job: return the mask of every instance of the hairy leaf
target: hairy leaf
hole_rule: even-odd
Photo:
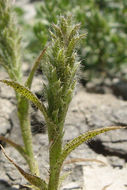
[[[35,62],[31,71],[29,75],[25,84],[25,86],[29,88],[30,90],[32,82],[32,81],[35,73],[41,61],[41,60],[45,53],[46,49],[47,48],[44,48],[39,56]]]
[[[94,137],[100,134],[108,131],[113,130],[124,128],[125,127],[117,126],[111,126],[113,127],[108,127],[96,129],[91,131],[85,132],[87,133],[82,134],[79,136],[75,138],[71,141],[67,143],[64,147],[61,155],[60,162],[63,162],[70,153],[74,150],[80,145],[84,142],[89,140]]]
[[[3,147],[0,145],[0,146],[2,150],[2,151],[6,157],[17,169],[24,177],[27,181],[38,188],[40,189],[38,190],[47,190],[47,185],[45,181],[38,177],[34,175],[32,175],[26,172],[13,161],[6,153]]]
[[[15,88],[13,89],[20,94],[34,103],[43,114],[46,120],[48,120],[48,118],[47,114],[46,109],[43,103],[41,102],[40,101],[32,92],[22,85],[16,82],[7,80],[0,80],[0,82],[7,84],[7,85],[13,87],[11,88]]]

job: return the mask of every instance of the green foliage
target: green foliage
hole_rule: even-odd
[[[60,17],[56,25],[54,23],[50,32],[51,36],[51,40],[50,44],[48,48],[43,50],[37,59],[28,77],[24,86],[15,81],[4,80],[0,80],[0,82],[4,83],[14,89],[16,93],[20,94],[17,105],[18,109],[18,114],[20,122],[23,140],[24,140],[24,148],[16,144],[11,140],[0,137],[0,139],[8,143],[18,150],[21,154],[26,160],[30,168],[31,174],[27,173],[20,167],[9,157],[7,155],[1,145],[2,150],[6,157],[18,170],[27,180],[32,186],[31,187],[36,190],[58,190],[62,177],[60,177],[60,173],[62,168],[62,165],[67,156],[75,149],[84,142],[99,134],[112,130],[118,129],[122,128],[120,126],[116,126],[112,127],[102,128],[87,132],[75,138],[64,146],[62,145],[64,132],[63,128],[68,108],[71,101],[75,86],[76,82],[75,76],[79,65],[76,48],[81,39],[85,35],[80,35],[79,32],[80,25],[78,24],[75,25],[72,21],[71,16]],[[34,158],[34,155],[32,145],[32,138],[29,125],[30,125],[29,114],[29,101],[32,101],[35,106],[41,111],[45,118],[46,124],[48,131],[48,137],[50,146],[49,151],[49,161],[50,173],[48,182],[47,182],[39,177],[39,173],[36,161]],[[35,96],[30,90],[31,85],[34,74],[45,52],[46,51],[42,64],[43,72],[47,79],[47,83],[45,85],[45,95],[47,103],[46,105]]]
[[[72,94],[75,86],[75,79],[74,79],[79,63],[76,59],[77,55],[75,48],[77,44],[80,40],[82,36],[83,35],[79,35],[77,31],[79,27],[79,25],[73,25],[71,22],[71,18],[66,19],[62,16],[60,21],[59,26],[54,24],[53,27],[53,34],[51,31],[52,41],[51,48],[48,49],[47,56],[45,62],[42,66],[44,73],[46,76],[48,81],[48,85],[46,86],[45,87],[45,92],[48,103],[48,114],[49,116],[56,125],[60,124],[64,122],[68,106],[72,98]]]
[[[12,10],[10,1],[8,0],[2,1],[4,0],[0,0],[0,62],[7,71],[11,79],[21,82],[21,60],[20,45],[21,37],[19,33],[19,30],[16,24],[15,17]]]
[[[125,31],[123,30],[121,20],[120,22],[117,15],[116,17],[116,12],[118,15],[120,11],[121,13],[121,6],[123,6],[122,2],[117,3],[112,1],[112,3],[108,1],[107,3],[106,1],[101,4],[102,3],[97,3],[96,9],[92,10],[88,17],[86,17],[86,22],[88,31],[90,31],[88,34],[86,41],[87,41],[86,48],[86,52],[87,60],[85,65],[93,71],[93,76],[94,74],[94,70],[99,73],[99,72],[105,74],[105,75],[114,73],[120,71],[122,64],[123,66],[126,64],[127,60],[127,35]],[[121,17],[125,20],[124,16]],[[104,3],[106,5],[101,5]],[[116,4],[118,6],[115,8]]]
[[[22,81],[21,62],[21,53],[20,49],[21,43],[20,44],[21,39],[17,25],[14,13],[13,12],[12,6],[12,2],[8,0],[2,1],[4,0],[0,0],[0,64],[4,67],[8,74],[10,78],[14,81],[20,82]],[[12,140],[6,140],[6,142],[10,144],[17,149],[26,160],[32,173],[36,173],[37,176],[39,173],[36,161],[34,157],[33,149],[32,144],[32,137],[30,124],[29,105],[29,101],[25,98],[21,96],[15,91],[17,102],[17,114],[19,119],[20,127],[22,135],[24,145],[23,150],[20,145],[16,145]],[[33,77],[32,77],[36,69],[33,69],[31,72],[27,82],[26,86],[30,88],[32,81]],[[35,63],[35,68],[37,68],[38,64],[38,62]]]
[[[45,119],[47,119],[46,110],[46,109],[42,102],[40,102],[40,101],[30,90],[16,82],[12,81],[4,80],[0,80],[0,82],[2,82],[13,88],[14,88],[14,90],[23,96],[31,101],[36,105],[34,106],[37,106],[41,112],[42,112],[45,117]],[[25,102],[23,105],[23,107],[25,103],[26,104]],[[24,112],[24,107],[23,110]]]
[[[116,72],[120,72],[123,67],[127,64],[127,23],[126,19],[127,13],[127,6],[126,1],[115,0],[109,1],[103,0],[105,1],[97,0],[84,0],[86,1],[78,0],[74,0],[70,2],[69,0],[54,0],[50,1],[48,0],[44,0],[43,2],[35,4],[36,11],[36,15],[33,20],[32,25],[30,25],[27,22],[24,26],[29,25],[29,30],[32,27],[35,35],[29,34],[27,36],[30,41],[28,47],[31,53],[35,55],[42,46],[43,49],[48,40],[49,28],[51,25],[51,23],[56,23],[57,17],[62,14],[67,14],[65,13],[70,12],[74,16],[77,23],[81,23],[81,29],[83,34],[86,29],[88,32],[86,40],[81,42],[81,47],[79,51],[79,55],[83,61],[82,62],[82,69],[87,73],[87,80],[88,80],[94,77],[104,75],[102,76],[112,75],[116,73]],[[36,44],[36,49],[34,45],[32,44]]]
[[[68,155],[79,146],[84,142],[85,142],[98,135],[105,132],[112,130],[120,129],[120,126],[112,126],[114,127],[110,127],[100,128],[95,130],[89,131],[75,138],[66,144],[63,149],[61,156],[61,160],[59,161],[63,162]]]

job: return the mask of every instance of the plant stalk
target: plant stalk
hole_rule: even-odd
[[[55,128],[54,130],[54,125],[52,128],[51,124],[49,127],[48,125],[48,134],[50,145],[49,155],[50,169],[50,175],[48,187],[48,190],[57,190],[58,188],[59,182],[59,178],[61,166],[60,166],[57,164],[58,160],[60,157],[62,149],[62,138],[63,136],[61,131],[63,130],[59,130],[63,127],[58,127],[57,129]]]
[[[27,156],[27,160],[26,160],[29,166],[31,173],[35,175],[39,176],[39,170],[38,165],[35,158],[33,148],[31,128],[30,123],[29,106],[29,101],[24,97],[20,96],[20,98],[18,98],[18,106],[17,104],[18,110],[18,116],[20,124],[21,131],[23,140],[26,153],[28,157]]]

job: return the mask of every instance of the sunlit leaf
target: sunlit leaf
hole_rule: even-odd
[[[29,88],[30,90],[32,82],[32,81],[35,73],[41,61],[43,56],[44,56],[46,49],[47,48],[44,48],[37,59],[36,60],[30,73],[28,77],[26,83],[25,81],[25,86]]]
[[[108,127],[96,129],[91,131],[85,132],[87,133],[82,134],[79,136],[75,138],[66,144],[63,149],[60,160],[60,162],[63,162],[70,153],[74,150],[80,145],[84,142],[85,142],[102,133],[113,130],[119,129],[123,129],[125,127],[117,126],[111,126],[113,127]]]
[[[4,80],[0,80],[0,82],[5,83],[7,85],[13,87],[11,88],[15,88],[13,89],[20,94],[34,103],[43,114],[46,120],[48,119],[47,112],[46,114],[46,109],[44,105],[36,96],[37,95],[35,95],[28,89],[22,85],[14,81]]]

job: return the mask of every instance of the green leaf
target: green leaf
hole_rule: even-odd
[[[0,136],[0,140],[9,144],[17,150],[25,159],[26,161],[27,159],[27,155],[24,149],[21,145],[17,144],[11,140],[2,136]]]
[[[49,120],[46,110],[45,106],[44,105],[36,96],[36,95],[33,94],[30,90],[18,83],[13,81],[5,80],[0,80],[0,82],[7,84],[7,85],[13,87],[11,88],[15,88],[13,89],[20,94],[34,103],[34,105],[38,107],[38,108],[43,114],[46,120]]]
[[[6,153],[3,147],[2,146],[1,144],[0,146],[1,148],[3,153],[4,153],[5,156],[17,169],[24,177],[27,181],[36,187],[40,189],[38,190],[47,190],[47,185],[45,181],[38,177],[34,175],[32,175],[26,172],[13,161]]]
[[[42,59],[42,58],[44,55],[47,48],[44,48],[39,56],[35,62],[31,71],[28,77],[26,83],[25,81],[25,86],[29,88],[30,90],[32,82],[32,81],[35,73]]]
[[[89,140],[94,137],[100,134],[111,130],[122,129],[125,127],[117,126],[111,126],[113,127],[108,127],[96,129],[91,131],[85,132],[87,133],[82,134],[79,136],[75,138],[69,142],[65,145],[61,154],[60,160],[59,162],[60,164],[63,163],[63,162],[70,153],[74,150],[80,145],[84,142]]]
[[[43,114],[46,121],[49,126],[52,125],[50,126],[54,127],[55,130],[57,126],[53,123],[53,122],[48,116],[47,111],[44,105],[36,96],[37,95],[35,95],[28,89],[22,85],[14,81],[4,80],[0,80],[0,82],[5,83],[7,85],[12,87],[17,92],[32,102],[33,102],[34,105],[38,107],[38,108],[42,113]]]

